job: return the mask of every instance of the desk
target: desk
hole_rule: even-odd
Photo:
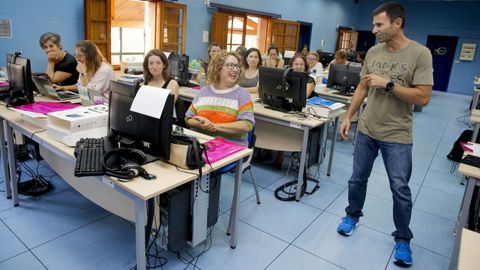
[[[450,266],[449,269],[452,270],[456,269],[459,254],[460,246],[460,242],[462,238],[462,233],[467,221],[469,213],[469,210],[474,190],[475,185],[480,185],[480,168],[478,168],[460,163],[458,170],[460,173],[468,177],[468,181],[467,186],[464,193],[458,219],[456,230],[457,233],[453,250],[450,262]]]
[[[480,110],[476,109],[473,109],[471,112],[470,120],[473,124],[474,122],[474,130],[471,141],[476,142],[479,133],[480,125]]]
[[[296,200],[300,201],[302,180],[303,179],[306,159],[308,136],[311,129],[322,125],[330,120],[326,118],[319,119],[311,117],[306,119],[299,119],[293,115],[277,111],[266,109],[263,104],[254,101],[255,132],[257,137],[255,147],[280,151],[301,152],[300,159],[300,164],[297,185]],[[191,102],[199,90],[184,87],[180,87],[179,92],[180,98]],[[339,117],[346,112],[343,109],[329,119],[334,119],[334,139],[337,135]],[[335,147],[335,138],[332,142],[328,166],[327,175],[330,176],[331,174],[333,159],[333,155]],[[252,100],[257,100],[259,95],[251,94]]]
[[[324,88],[321,88],[319,84],[315,89],[315,93],[319,96],[326,99],[345,104],[350,105],[352,101],[352,96],[349,96],[341,95],[332,90]],[[355,129],[353,141],[354,146],[355,144],[358,133],[358,124],[364,109],[364,105],[366,104],[367,100],[367,98],[365,98],[362,104],[359,108],[357,112],[357,123]]]
[[[165,192],[197,178],[194,174],[180,172],[172,165],[159,161],[150,163],[144,166],[148,172],[157,176],[157,180],[145,180],[141,178],[137,178],[129,182],[121,182],[114,178],[102,176],[77,178],[73,176],[75,160],[73,155],[74,149],[63,144],[49,137],[41,128],[24,121],[19,113],[2,106],[0,112],[7,134],[6,138],[8,150],[8,156],[2,155],[4,162],[7,156],[10,164],[15,164],[13,152],[13,138],[12,133],[14,129],[31,138],[39,144],[41,153],[47,163],[74,188],[95,203],[109,211],[135,222],[136,250],[137,269],[145,269],[146,265],[145,252],[145,235],[146,201]],[[252,153],[252,149],[245,149],[217,162],[211,165],[214,171],[233,162],[237,162],[234,193],[228,231],[231,235],[230,244],[233,249],[237,246],[237,212],[239,201],[241,174],[240,169],[244,158]],[[15,166],[10,166],[10,174],[5,170],[6,190],[13,186],[12,196],[14,205],[18,207],[18,195],[15,184],[11,184],[17,182]],[[211,166],[205,166],[202,171],[206,174],[212,172]],[[198,136],[202,138],[208,138],[204,135]]]
[[[462,235],[458,263],[458,270],[463,270],[478,269],[480,266],[480,234],[476,232],[471,231],[467,229],[462,229]]]

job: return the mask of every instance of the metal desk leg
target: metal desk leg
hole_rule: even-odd
[[[300,164],[297,183],[296,200],[297,201],[299,201],[301,197],[301,192],[303,181],[304,174],[306,174],[307,173],[305,169],[306,160],[306,156],[308,140],[309,131],[308,127],[304,127],[304,133],[303,138],[302,149],[300,159]]]
[[[2,160],[3,165],[3,169],[5,184],[5,191],[6,197],[7,199],[11,199],[12,195],[11,186],[10,175],[8,163],[8,157],[7,150],[5,146],[5,141],[6,143],[4,124],[6,123],[2,118],[0,121],[0,152]]]
[[[458,260],[462,230],[465,226],[468,218],[470,206],[476,181],[476,179],[469,177],[467,187],[465,191],[460,210],[459,215],[459,220],[457,226],[457,230],[454,248],[453,249],[449,269],[452,270],[456,269]]]
[[[243,158],[237,161],[235,173],[234,196],[233,194],[232,205],[227,233],[230,234],[231,232],[230,247],[235,250],[237,243],[238,216],[237,215],[238,207],[240,200],[240,193],[241,179],[242,173],[241,168],[243,165]]]
[[[477,138],[479,133],[480,125],[479,123],[475,123],[474,130],[471,141],[474,142],[476,142]]]
[[[331,146],[331,148],[329,160],[327,174],[327,176],[330,176],[331,174],[333,160],[334,150],[336,142],[337,137],[338,129],[339,116],[337,116],[334,121],[334,131]]]
[[[136,263],[137,261],[136,270],[146,270],[146,259],[145,236],[145,230],[146,210],[146,206],[145,201],[137,198],[135,200],[135,227],[136,249]]]
[[[13,191],[12,194],[13,203],[14,207],[19,205],[18,198],[18,188],[17,181],[18,183],[16,172],[14,149],[13,134],[13,129],[7,123],[6,127],[6,131],[8,152],[9,165],[10,163],[9,170],[10,174],[11,186]]]

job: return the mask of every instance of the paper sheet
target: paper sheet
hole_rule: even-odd
[[[471,154],[476,156],[480,156],[480,145],[478,144],[474,144],[470,142],[460,142],[461,145],[463,149],[466,153],[471,153]]]
[[[146,85],[142,85],[138,91],[132,104],[130,110],[141,114],[153,117],[157,119],[161,117],[167,98],[171,91],[168,89],[154,87]]]

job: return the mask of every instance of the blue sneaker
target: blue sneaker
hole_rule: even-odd
[[[353,232],[353,231],[358,225],[358,220],[356,220],[350,217],[347,216],[342,218],[342,222],[338,225],[337,230],[338,233],[345,236],[350,236]]]
[[[411,251],[409,243],[405,242],[397,242],[395,246],[394,263],[399,266],[405,267],[409,267],[411,266],[413,261],[412,256],[412,251]]]

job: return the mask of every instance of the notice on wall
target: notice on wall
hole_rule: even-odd
[[[474,43],[463,43],[462,46],[459,59],[463,61],[473,61],[476,49],[476,44]]]
[[[12,24],[11,20],[5,19],[0,19],[0,38],[12,38],[12,31],[11,24]]]

